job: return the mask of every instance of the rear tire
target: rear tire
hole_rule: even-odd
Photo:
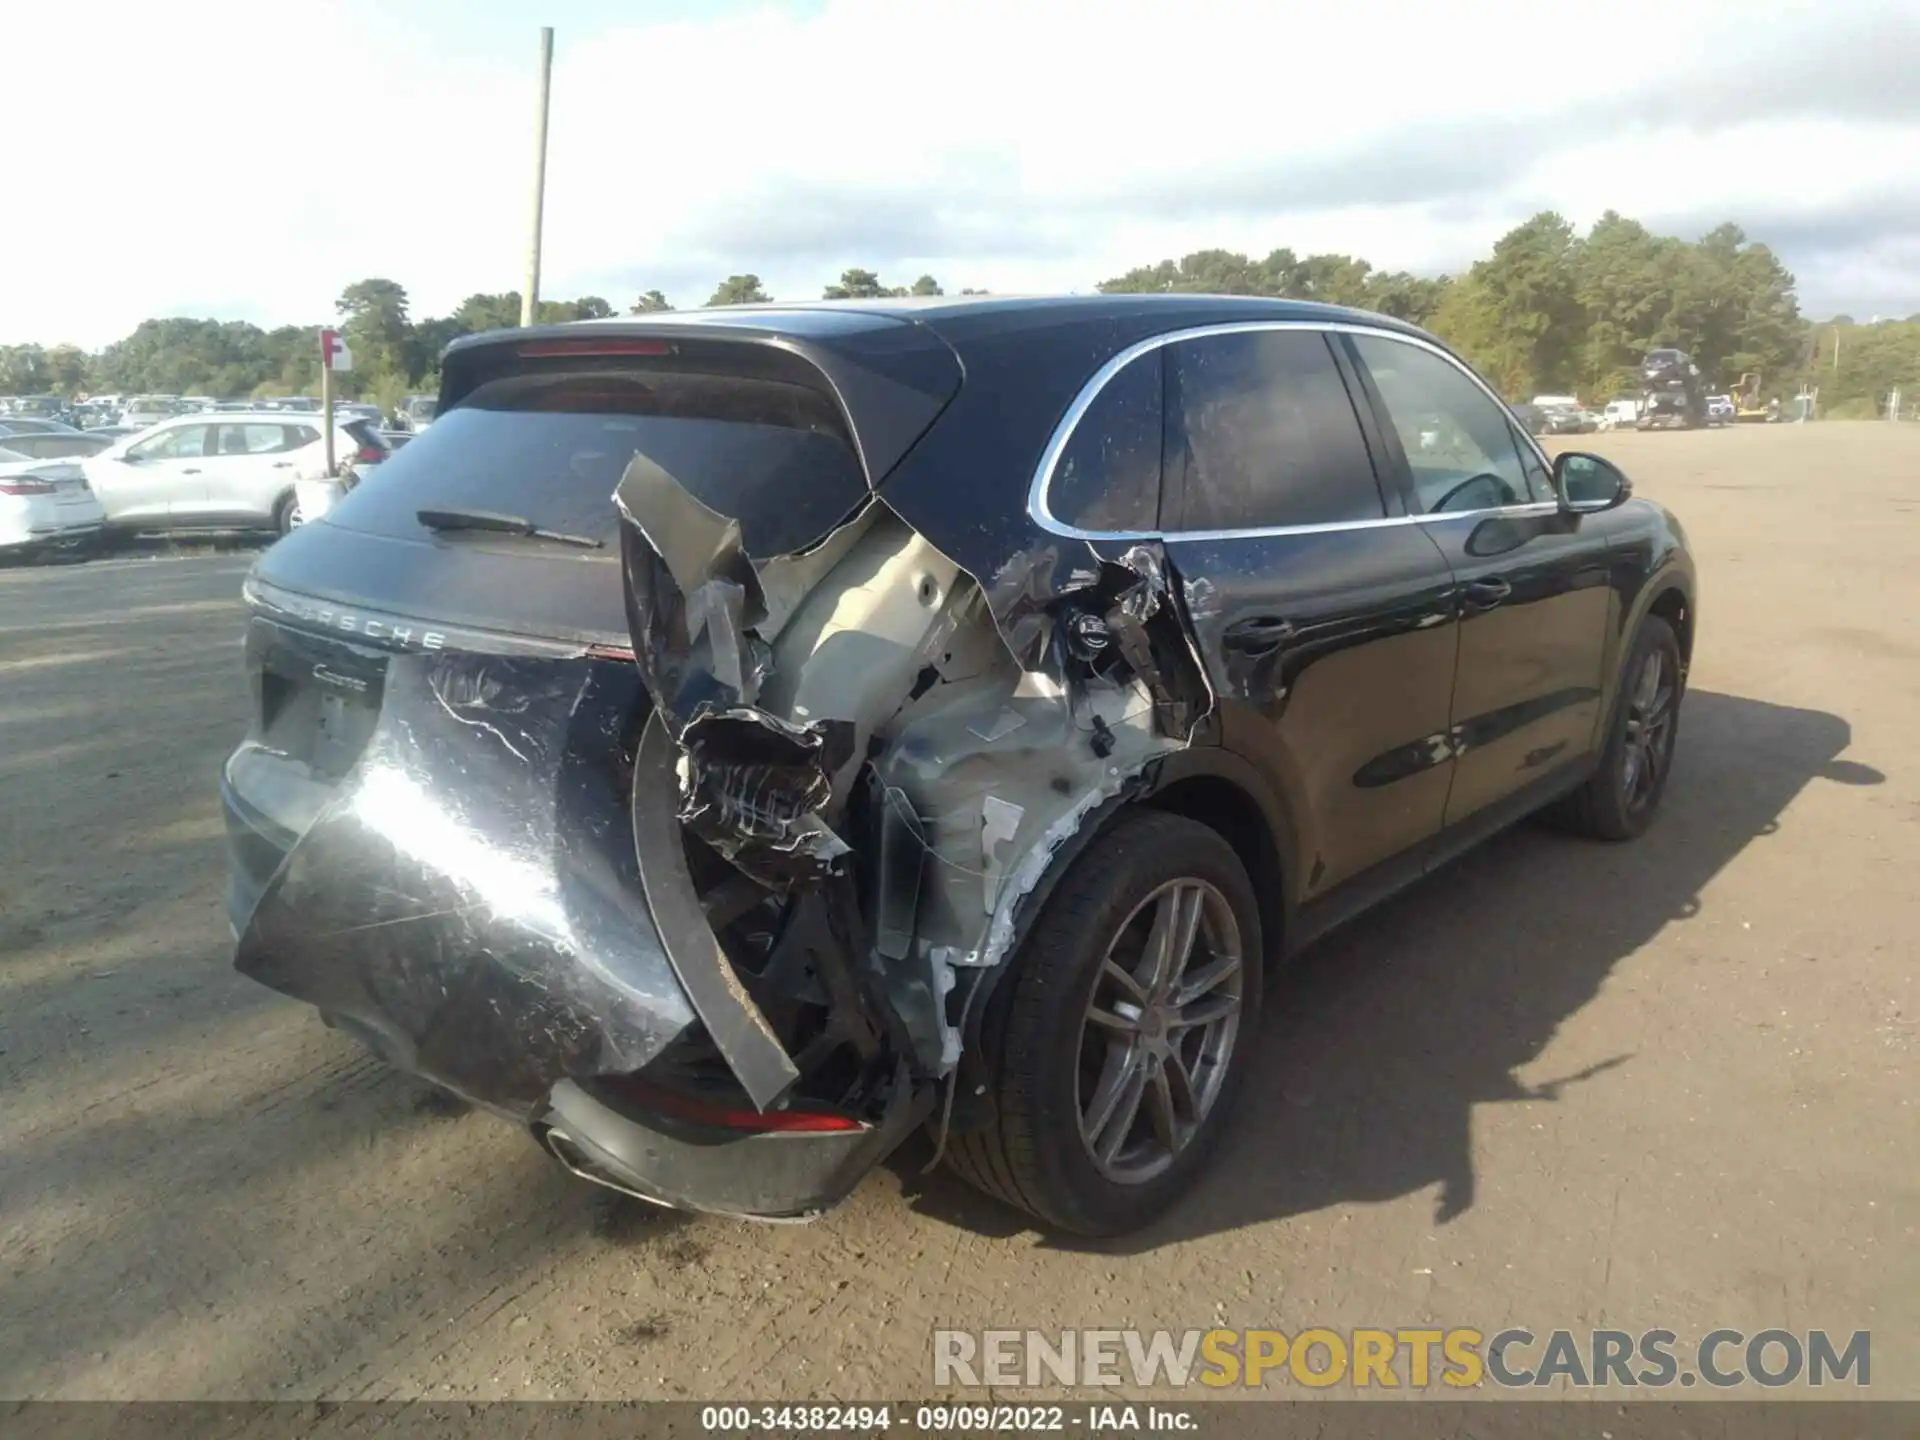
[[[276,534],[283,537],[301,524],[297,496],[294,492],[289,492],[280,499],[275,508],[273,516],[273,527]]]
[[[1606,744],[1594,774],[1577,790],[1549,810],[1548,817],[1574,833],[1609,841],[1636,839],[1653,822],[1671,770],[1684,691],[1682,661],[1675,633],[1664,619],[1648,615],[1641,624],[1622,676]]]
[[[1263,955],[1259,905],[1241,861],[1219,833],[1191,819],[1144,809],[1124,815],[1071,865],[1017,953],[984,1021],[982,1043],[994,1113],[987,1125],[954,1138],[947,1153],[954,1169],[974,1187],[1063,1231],[1095,1237],[1133,1231],[1161,1216],[1190,1188],[1220,1139],[1244,1078],[1259,1014]],[[1156,948],[1162,934],[1188,938]],[[1156,972],[1154,955],[1170,957]]]

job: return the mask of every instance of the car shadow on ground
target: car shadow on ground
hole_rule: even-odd
[[[1109,1254],[1129,1254],[1345,1203],[1385,1201],[1437,1186],[1436,1223],[1471,1209],[1476,1189],[1469,1125],[1476,1105],[1546,1099],[1635,1060],[1625,1053],[1573,1074],[1526,1082],[1517,1073],[1535,1064],[1561,1024],[1594,997],[1615,965],[1669,926],[1697,915],[1702,889],[1742,851],[1773,836],[1789,803],[1813,780],[1868,786],[1885,778],[1868,765],[1838,759],[1851,740],[1848,722],[1831,714],[1698,690],[1687,696],[1676,765],[1659,819],[1637,843],[1601,845],[1528,824],[1507,832],[1301,954],[1271,982],[1257,1055],[1225,1142],[1194,1193],[1155,1227],[1111,1242],[1053,1242]],[[981,1233],[1006,1236],[1032,1227],[1021,1217],[975,1193],[950,1174],[918,1175],[927,1151],[915,1148],[895,1161],[919,1211]]]

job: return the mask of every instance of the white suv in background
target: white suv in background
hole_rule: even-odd
[[[178,416],[124,439],[84,462],[86,477],[103,506],[109,531],[177,529],[268,529],[283,533],[300,523],[295,482],[324,478],[326,464],[320,416],[264,412]],[[363,468],[386,459],[389,450],[375,427],[365,420],[335,420],[335,463]]]

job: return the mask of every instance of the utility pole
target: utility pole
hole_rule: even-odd
[[[538,312],[547,138],[553,38],[552,27],[542,27],[540,34],[540,60],[532,200],[532,213],[526,279],[522,294],[520,325],[533,325]]]
[[[1836,326],[1834,332],[1835,346],[1833,360],[1833,370],[1837,384],[1837,379],[1840,362],[1841,334],[1840,327]]]

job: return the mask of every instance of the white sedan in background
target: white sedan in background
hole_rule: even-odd
[[[301,483],[327,477],[320,416],[281,411],[178,416],[122,440],[85,462],[86,476],[104,507],[109,531],[200,529],[265,529],[283,534],[300,523],[299,496]],[[382,462],[390,452],[374,426],[365,420],[335,420],[335,465],[362,468]]]
[[[42,458],[0,447],[0,556],[30,555],[81,545],[101,532],[105,510],[90,488],[78,458]]]

